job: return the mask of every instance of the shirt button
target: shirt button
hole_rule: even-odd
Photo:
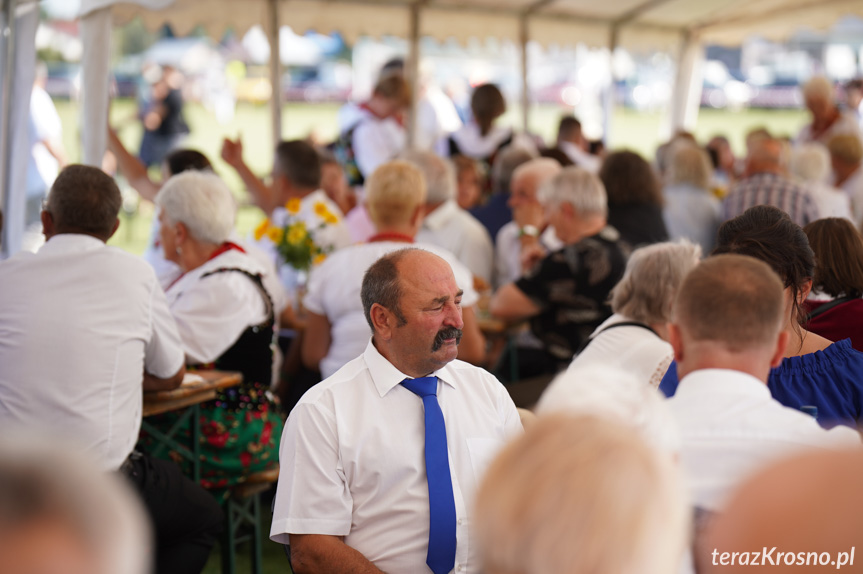
[[[458,525],[462,525],[466,522],[465,521],[464,519],[458,519]]]
[[[459,564],[461,565],[458,565],[457,570],[460,571],[460,572],[465,570],[465,568],[463,564]]]

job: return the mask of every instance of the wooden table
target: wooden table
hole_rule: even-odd
[[[193,477],[196,483],[200,483],[200,427],[198,422],[200,417],[200,403],[214,399],[218,390],[238,385],[242,382],[242,375],[237,372],[211,370],[188,373],[181,386],[174,390],[143,392],[143,413],[142,430],[154,438],[156,445],[150,449],[150,454],[157,456],[167,449],[173,450],[192,463]],[[148,422],[146,417],[173,411],[183,411],[173,426],[165,433]],[[188,421],[190,428],[190,444],[183,444],[177,437],[178,432]]]

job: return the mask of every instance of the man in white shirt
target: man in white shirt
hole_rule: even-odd
[[[4,286],[0,303],[0,421],[25,433],[36,429],[66,438],[99,460],[104,471],[122,471],[138,490],[153,522],[157,544],[157,572],[193,573],[202,570],[223,520],[219,506],[207,492],[182,475],[176,464],[133,453],[142,418],[142,390],[161,390],[179,387],[184,375],[184,357],[176,326],[152,268],[145,261],[105,244],[119,226],[120,192],[113,180],[96,168],[77,165],[64,169],[54,183],[41,218],[47,242],[37,254],[22,252],[0,264],[0,283]]]
[[[473,275],[454,255],[439,247],[412,241],[424,217],[425,187],[421,172],[412,164],[397,160],[380,166],[366,182],[367,204],[377,231],[366,243],[354,245],[339,251],[312,270],[304,304],[307,314],[302,346],[302,358],[306,367],[320,372],[323,378],[331,376],[347,362],[361,355],[367,344],[370,332],[363,311],[360,293],[363,276],[369,267],[386,253],[412,245],[432,252],[446,260],[451,266],[458,285],[463,291],[462,304],[464,326],[459,352],[459,359],[478,365],[485,359],[485,341],[477,321],[475,305],[480,298],[473,286]]]
[[[490,235],[483,225],[467,211],[458,206],[456,199],[457,186],[454,168],[449,162],[431,152],[410,151],[401,154],[400,158],[416,165],[423,173],[427,187],[426,212],[422,227],[416,237],[417,241],[439,246],[454,254],[475,276],[483,280],[487,285],[491,285],[494,251]]]
[[[678,391],[668,402],[679,425],[682,443],[680,460],[688,479],[694,506],[713,511],[720,510],[730,493],[749,475],[766,463],[800,449],[861,445],[858,433],[845,427],[823,430],[810,415],[784,406],[772,398],[767,385],[769,370],[782,362],[788,335],[781,330],[785,320],[785,296],[782,282],[764,262],[740,255],[722,255],[709,258],[689,273],[678,292],[669,333],[681,381]]]
[[[538,191],[541,185],[559,173],[562,168],[558,162],[550,158],[535,158],[517,167],[512,175],[508,204],[513,214],[513,220],[503,226],[498,233],[495,243],[495,288],[517,280],[525,273],[521,257],[523,248],[528,246],[532,249],[538,245],[548,252],[558,251],[564,245],[557,237],[553,229],[545,220],[542,204],[538,201]]]
[[[287,205],[293,199],[296,206],[290,216],[305,223],[308,229],[313,230],[316,243],[322,247],[334,250],[352,244],[351,238],[339,208],[320,187],[321,177],[321,162],[319,153],[308,143],[302,140],[283,141],[277,145],[272,174],[272,185],[268,186],[249,169],[242,157],[243,149],[241,141],[224,139],[221,157],[237,171],[250,193],[254,202],[276,226],[283,226],[289,216]],[[282,266],[282,278],[289,293],[294,297],[299,280],[295,270]],[[270,253],[277,265],[281,264],[274,244],[265,236],[258,244]],[[337,220],[328,222],[322,214],[326,212],[334,214]]]
[[[557,148],[565,154],[577,166],[586,169],[592,173],[598,173],[602,163],[602,159],[597,156],[590,154],[588,150],[588,141],[583,135],[581,123],[578,119],[572,116],[565,116],[560,119],[557,140]]]
[[[522,428],[514,405],[503,386],[487,372],[455,359],[462,330],[461,293],[449,265],[439,257],[420,249],[405,249],[386,254],[367,270],[361,292],[365,316],[374,334],[364,353],[305,394],[290,416],[281,442],[281,469],[271,532],[273,541],[290,544],[294,572],[348,571],[411,574],[431,571],[437,574],[451,572],[478,572],[476,544],[471,540],[470,517],[476,485],[490,460],[506,440]]]

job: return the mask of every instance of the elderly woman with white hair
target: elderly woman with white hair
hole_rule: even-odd
[[[673,359],[673,351],[669,341],[667,324],[671,318],[671,308],[678,288],[687,274],[698,264],[701,254],[700,247],[685,241],[675,243],[665,242],[638,249],[630,257],[623,277],[611,292],[611,306],[614,314],[599,326],[590,336],[587,343],[568,368],[570,373],[596,367],[615,367],[629,374],[641,384],[657,388]],[[550,385],[540,403],[556,402],[580,391],[573,383],[576,378],[565,379],[561,378]]]
[[[790,173],[801,181],[816,205],[820,218],[831,217],[836,217],[852,220],[850,197],[844,192],[829,184],[831,176],[831,164],[830,153],[825,145],[815,142],[808,142],[792,148],[789,166]]]
[[[803,127],[795,140],[795,144],[800,144],[808,142],[819,142],[826,145],[835,135],[848,134],[860,137],[860,129],[854,114],[848,111],[841,110],[836,104],[834,87],[828,79],[822,76],[815,76],[802,86],[802,92],[805,104],[811,115],[813,121]]]
[[[201,405],[202,465],[202,485],[212,488],[227,487],[242,480],[244,475],[276,467],[282,420],[268,394],[272,376],[272,348],[275,320],[273,300],[265,285],[265,268],[228,239],[233,228],[236,208],[232,195],[222,180],[212,173],[187,172],[170,178],[156,197],[161,225],[160,234],[165,257],[179,265],[183,273],[166,291],[169,306],[178,326],[188,365],[239,371],[244,375],[241,386],[220,391],[216,399]],[[177,417],[167,412],[157,423],[170,426]]]
[[[705,151],[689,141],[681,140],[671,145],[663,192],[665,199],[663,216],[671,240],[686,239],[699,244],[704,252],[712,251],[718,229],[722,221],[721,203],[709,190],[713,170],[708,155]]]
[[[532,333],[543,342],[543,349],[519,350],[518,360],[521,377],[553,374],[568,365],[575,353],[589,336],[612,313],[607,303],[609,292],[622,276],[627,255],[618,232],[607,224],[607,201],[604,186],[597,176],[582,168],[568,167],[543,184],[538,194],[548,221],[563,244],[561,249],[546,255],[544,249],[538,246],[532,251],[539,261],[527,266],[531,271],[518,279],[499,288],[490,302],[490,312],[504,321],[530,320]],[[529,263],[531,252],[524,250],[523,259]]]
[[[668,454],[647,445],[636,430],[607,417],[554,415],[540,418],[520,437],[510,443],[492,462],[478,490],[472,525],[477,538],[483,571],[487,574],[601,574],[668,573],[677,571],[686,545],[688,513],[679,472]]]

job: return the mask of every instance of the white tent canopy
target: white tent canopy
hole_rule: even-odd
[[[593,47],[676,50],[679,64],[671,105],[671,120],[674,127],[688,127],[694,122],[698,100],[698,65],[705,43],[735,44],[753,34],[778,41],[800,27],[827,28],[844,15],[863,15],[862,0],[314,0],[81,0],[81,27],[83,43],[82,145],[84,162],[99,166],[106,143],[110,43],[112,27],[139,16],[152,29],[167,22],[181,35],[200,25],[215,35],[229,28],[241,33],[256,24],[264,24],[274,53],[278,53],[279,27],[286,24],[296,31],[339,32],[349,43],[361,36],[395,35],[410,39],[409,77],[417,78],[419,36],[441,39],[498,38],[517,42],[522,46],[523,116],[527,119],[526,46],[528,40],[547,45],[573,45],[581,43]],[[0,160],[0,183],[4,207],[14,204],[8,191],[15,188],[22,154],[14,154],[9,141],[23,141],[22,126],[9,125],[6,130],[5,152]],[[22,64],[20,57],[33,58],[31,31],[24,25],[16,43],[19,63],[13,67],[15,48],[2,59],[4,81],[26,86],[33,68]],[[273,140],[281,135],[280,90],[273,90]],[[13,35],[15,18],[4,18],[1,41],[8,50]],[[12,110],[11,118],[22,118],[20,103],[13,97],[4,99],[3,110]],[[32,4],[34,0],[0,0],[3,14],[12,14],[16,5]],[[271,58],[270,72],[276,86],[280,75],[278,58]],[[10,253],[9,231],[5,233],[2,253]]]
[[[613,29],[620,30],[618,45],[630,48],[675,46],[684,33],[691,32],[707,43],[737,44],[753,33],[771,39],[782,39],[801,26],[827,28],[843,15],[855,14],[863,16],[863,4],[858,0],[602,0],[410,0],[278,0],[281,25],[288,25],[297,32],[315,30],[321,33],[339,32],[349,43],[362,35],[411,37],[411,9],[419,8],[422,14],[418,34],[443,40],[493,37],[517,42],[520,38],[520,21],[527,17],[529,38],[547,45],[584,43],[591,46],[607,46]],[[139,15],[152,28],[169,21],[177,33],[183,34],[200,25],[217,35],[228,26],[241,33],[253,25],[268,21],[268,0],[82,0],[81,15],[110,6],[115,23],[121,24]]]

